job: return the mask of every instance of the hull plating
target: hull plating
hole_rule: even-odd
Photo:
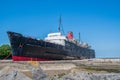
[[[17,56],[12,56],[13,61],[52,61],[50,59],[42,58],[35,58],[29,57]]]
[[[33,60],[39,61],[44,60],[42,61],[47,60],[58,60],[73,59],[78,59],[93,58],[95,57],[95,53],[94,50],[80,47],[72,43],[66,41],[66,45],[64,46],[59,45],[57,44],[46,42],[42,40],[39,40],[28,37],[24,37],[24,36],[18,33],[12,32],[8,32],[9,39],[11,44],[12,50],[12,57],[13,55],[12,59],[15,61],[24,61],[28,60],[27,61],[32,59]],[[69,47],[68,45],[69,43]]]

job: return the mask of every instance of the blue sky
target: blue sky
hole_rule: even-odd
[[[81,35],[81,40],[87,42],[91,45],[94,50],[95,48],[96,56],[97,58],[106,57],[110,57],[114,58],[115,57],[120,58],[120,4],[120,0],[0,0],[0,45],[4,44],[8,44],[9,42],[6,32],[7,31],[12,31],[21,33],[25,35],[29,35],[38,38],[42,38],[42,39],[50,32],[56,32],[58,28],[58,23],[60,14],[62,14],[62,25],[64,29],[65,35],[69,31],[73,31],[74,35],[75,38],[78,39],[78,34],[80,31]]]

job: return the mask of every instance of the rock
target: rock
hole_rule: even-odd
[[[4,69],[1,71],[0,72],[0,80],[33,80],[31,79],[22,73],[18,71],[16,70],[18,69],[10,68],[8,69]]]
[[[120,80],[120,73],[89,73],[81,71],[82,72],[75,73],[71,73],[67,75],[64,75],[62,78],[62,80]]]
[[[50,79],[48,75],[44,72],[43,72],[41,68],[40,67],[38,68],[33,68],[32,71],[32,76],[33,80],[49,80]]]
[[[19,71],[18,69],[11,67],[7,67],[9,66],[6,67],[0,71],[0,80],[49,80],[50,79],[48,75],[44,72],[43,71],[40,67],[37,68],[31,67],[32,79],[27,76]]]

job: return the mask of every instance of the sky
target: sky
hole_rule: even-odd
[[[44,39],[47,35],[48,33],[53,32],[57,32],[58,30],[59,18],[61,14],[62,17],[62,26],[66,36],[68,31],[72,31],[74,34],[74,38],[78,39],[78,33],[80,32],[81,41],[86,42],[93,47],[91,48],[94,49],[96,53],[96,57],[99,58],[120,58],[120,0],[0,0],[0,45],[5,44],[9,44],[9,40],[7,35],[6,32],[8,31],[12,31],[20,33],[26,36],[32,36],[37,38]]]

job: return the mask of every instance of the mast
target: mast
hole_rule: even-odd
[[[81,41],[80,38],[80,31],[79,34],[79,43]]]
[[[64,31],[61,21],[62,21],[61,16],[61,14],[59,20],[58,32],[62,32],[60,33],[65,34]]]
[[[60,14],[59,24],[58,28],[58,32],[60,32],[61,28],[60,30],[61,26],[61,16]]]

